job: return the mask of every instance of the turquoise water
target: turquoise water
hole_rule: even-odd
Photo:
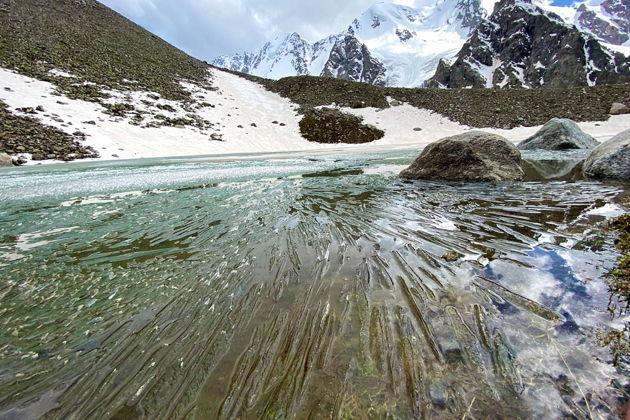
[[[588,211],[610,207],[623,189],[595,183],[539,182],[475,185],[401,181],[396,174],[418,154],[414,150],[350,155],[281,155],[240,160],[174,159],[60,165],[0,171],[0,418],[460,418],[615,418],[627,398],[623,392],[627,371],[613,369],[609,352],[597,346],[592,336],[597,329],[621,325],[624,320],[609,318],[609,293],[602,277],[616,257],[610,244],[597,252],[575,246],[592,225],[605,219]],[[456,251],[456,262],[442,257]]]

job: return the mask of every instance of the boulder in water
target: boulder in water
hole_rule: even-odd
[[[521,142],[517,147],[522,150],[533,150],[537,149],[550,150],[591,149],[597,147],[600,143],[589,135],[583,132],[573,120],[565,119],[553,118],[542,127],[537,133]]]
[[[583,164],[583,173],[586,178],[598,180],[613,180],[630,181],[630,130],[626,130],[595,148]]]
[[[506,139],[500,136],[480,131],[473,131],[463,134],[445,138],[427,146],[410,167],[402,171],[400,176],[409,179],[424,179],[458,181],[491,182],[522,180],[524,175],[520,165],[521,155],[518,149]]]

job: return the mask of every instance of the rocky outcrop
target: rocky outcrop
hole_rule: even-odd
[[[524,174],[520,166],[521,155],[518,149],[506,139],[500,136],[480,131],[472,131],[467,133],[445,138],[427,146],[410,167],[402,171],[400,176],[409,179],[427,179],[436,180],[459,181],[492,182],[521,180]]]
[[[7,154],[3,152],[0,152],[0,167],[8,167],[13,166],[12,158]]]
[[[378,86],[384,86],[386,81],[385,74],[386,70],[382,63],[376,59],[372,57],[367,47],[356,39],[354,36],[347,34],[336,42],[331,51],[330,56],[324,67],[321,76],[330,77],[367,83]]]
[[[532,150],[536,149],[551,150],[590,149],[597,147],[600,143],[589,135],[581,130],[575,122],[569,119],[564,119],[554,118],[547,123],[535,134],[519,143],[518,148],[522,150]]]
[[[308,140],[320,143],[366,143],[380,139],[384,136],[384,132],[375,127],[363,124],[361,118],[330,108],[308,109],[299,124],[302,136]]]
[[[586,178],[597,180],[615,180],[630,181],[630,129],[620,133],[611,139],[603,143],[594,150],[584,163],[583,168],[583,173]]]
[[[630,39],[629,35],[617,26],[599,17],[594,11],[589,9],[585,4],[582,4],[578,7],[575,19],[578,26],[584,30],[586,30],[592,34],[597,38],[611,44],[620,45],[624,43]]]
[[[629,107],[624,104],[616,102],[615,102],[611,104],[610,112],[609,110],[610,115],[615,115],[630,114],[630,107]]]
[[[540,87],[561,88],[630,81],[630,58],[606,49],[595,39],[578,30],[575,26],[567,25],[559,16],[535,6],[528,0],[502,0],[495,5],[493,14],[479,25],[468,41],[463,46],[452,63],[442,60],[435,74],[426,85],[430,87],[462,88],[467,87],[536,88]]]

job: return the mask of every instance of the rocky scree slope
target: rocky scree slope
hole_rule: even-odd
[[[452,63],[442,59],[434,76],[426,83],[430,87],[462,88],[466,87],[557,88],[626,82],[630,81],[630,57],[605,49],[599,41],[580,31],[574,26],[566,24],[560,16],[534,5],[528,0],[502,0],[496,4],[491,17],[481,23],[461,49]]]
[[[367,107],[388,108],[391,100],[407,103],[418,108],[431,110],[462,124],[478,128],[490,127],[503,128],[543,125],[553,118],[567,118],[577,121],[600,121],[608,119],[611,106],[614,102],[630,104],[630,83],[563,89],[438,89],[384,88],[356,82],[331,78],[307,76],[289,77],[278,80],[271,80],[236,72],[231,72],[237,75],[260,84],[269,90],[289,99],[304,108],[333,105],[351,107],[358,102]]]
[[[195,110],[211,105],[199,103],[191,94],[191,89],[185,88],[183,82],[200,89],[213,89],[207,64],[189,56],[95,0],[0,0],[0,67],[12,70],[26,76],[52,83],[59,93],[69,98],[99,103],[109,119],[129,118],[131,124],[149,127],[172,126],[190,126],[202,131],[208,130],[214,124],[194,116]],[[34,143],[27,135],[18,145],[14,136],[24,124],[17,123],[27,117],[32,130],[51,133],[51,127],[40,126],[36,129],[37,120],[27,113],[20,112],[15,118],[8,118],[10,111],[3,107],[3,133],[13,133],[11,138],[5,137],[1,145],[5,151],[13,153],[31,153],[35,160],[51,158],[68,160],[77,157],[92,157],[92,151],[76,148],[76,141],[82,141],[81,136],[54,136],[57,152],[49,150],[39,141]],[[138,92],[146,96],[141,109],[134,106],[128,98]],[[183,110],[177,111],[173,106],[174,102]]]

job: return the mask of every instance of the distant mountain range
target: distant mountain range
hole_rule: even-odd
[[[351,23],[347,30],[311,44],[296,33],[280,36],[264,45],[260,51],[219,57],[212,61],[212,65],[271,79],[300,75],[326,76],[369,83],[380,86],[407,87],[566,87],[630,81],[630,0],[590,0],[571,7],[560,7],[540,2],[533,3],[529,0],[502,0],[496,3],[491,14],[483,8],[479,0],[439,0],[432,6],[421,10],[390,3],[379,3],[372,6]]]

